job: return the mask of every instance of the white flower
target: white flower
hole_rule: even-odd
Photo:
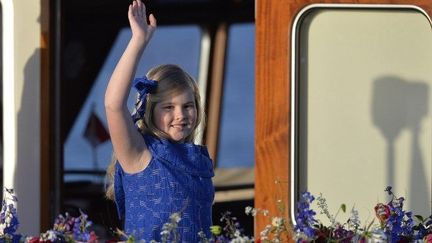
[[[162,230],[160,234],[163,236],[169,236],[170,235],[170,231],[168,230],[163,230],[163,232]]]
[[[263,239],[263,241],[268,239],[268,235],[272,227],[271,225],[267,225],[264,229],[264,230],[260,232],[260,237],[262,241]]]
[[[351,215],[349,219],[349,225],[350,227],[355,229],[359,228],[361,223],[359,218],[359,214],[357,210],[353,208],[352,207],[351,214]]]
[[[247,206],[245,209],[245,213],[246,215],[250,215],[254,217],[259,213],[261,213],[265,216],[268,216],[269,212],[268,210],[264,209],[254,208],[250,206]]]
[[[252,239],[247,237],[248,236],[237,236],[237,237],[231,240],[230,243],[252,243],[253,241],[253,237]]]
[[[275,227],[282,227],[284,223],[284,219],[281,217],[273,217],[272,220],[272,225]]]
[[[369,238],[367,242],[370,243],[381,243],[388,242],[387,239],[387,237],[385,233],[382,229],[375,229],[370,233],[372,233],[370,238]]]
[[[55,231],[51,230],[50,230],[46,231],[47,232],[41,234],[41,240],[45,241],[49,241],[54,242],[57,240],[57,236]]]
[[[177,223],[179,223],[181,219],[181,217],[179,213],[174,213],[170,215],[171,222],[172,221],[173,221]]]
[[[11,219],[10,215],[7,215],[6,219],[5,220],[6,225],[9,226],[11,222],[12,218]]]
[[[252,214],[250,215],[255,216],[256,214],[256,209],[252,208],[254,207],[248,206],[245,208],[245,214],[247,215]]]

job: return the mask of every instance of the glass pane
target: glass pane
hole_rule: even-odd
[[[250,167],[254,167],[254,151],[255,91],[254,77],[255,49],[255,28],[254,24],[239,24],[231,26],[229,33],[229,39],[227,53],[226,73],[225,75],[221,116],[219,144],[217,165],[219,168]]]
[[[125,48],[130,38],[131,33],[129,28],[124,28],[119,34],[97,78],[94,83],[93,87],[64,145],[64,167],[65,171],[73,169],[96,170],[104,171],[108,165],[111,159],[112,149],[112,145],[109,140],[99,144],[97,136],[99,136],[99,141],[103,141],[103,129],[107,129],[104,107],[104,97],[105,89],[114,68]],[[169,27],[158,27],[151,42],[147,48],[139,65],[137,71],[137,76],[142,76],[152,67],[160,64],[171,63],[177,64],[181,66],[195,78],[198,78],[199,57],[201,34],[200,28],[196,26],[171,26]],[[94,130],[90,129],[85,137],[87,125],[92,112],[99,118],[103,126],[95,125]],[[82,179],[84,175],[65,175],[65,181]],[[132,109],[135,98],[135,92],[132,92],[127,105]],[[90,141],[92,140],[98,146],[92,147]]]
[[[430,90],[432,83],[432,34],[430,22],[421,12],[411,9],[328,9],[318,8],[307,14],[302,21],[298,38],[299,55],[296,61],[299,66],[298,81],[298,123],[297,138],[298,178],[300,192],[307,190],[316,195],[322,192],[327,201],[331,212],[336,212],[341,203],[345,203],[349,209],[354,206],[359,212],[361,218],[370,222],[374,217],[373,207],[379,202],[387,203],[389,199],[384,190],[387,186],[392,186],[396,195],[406,197],[405,206],[415,214],[427,216],[431,214],[432,137],[432,120]],[[328,222],[325,218],[321,217],[324,222]]]

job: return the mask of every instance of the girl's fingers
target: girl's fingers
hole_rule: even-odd
[[[146,8],[144,3],[140,0],[134,0],[133,3],[137,5],[134,6],[136,6],[135,10],[136,12],[136,16],[145,17],[146,17]]]
[[[146,19],[146,9],[145,4],[140,1],[142,0],[133,0],[132,4],[130,6],[132,9],[132,15],[136,17],[141,17]]]
[[[133,4],[131,4],[129,5],[128,16],[129,20],[136,18],[136,12],[134,8]]]
[[[131,27],[135,26],[139,28],[151,36],[155,29],[156,29],[157,23],[156,19],[153,14],[150,14],[147,21],[146,12],[146,8],[145,4],[140,1],[142,0],[133,0],[129,7],[129,12],[128,12],[130,23],[131,23]]]
[[[148,16],[146,14],[146,8],[145,4],[141,3],[141,10],[140,8],[142,16],[144,17]],[[142,1],[140,0],[139,0],[140,2]]]
[[[153,14],[150,14],[149,19],[149,23],[151,27],[156,28],[157,25],[157,21]]]
[[[137,10],[137,2],[134,0],[132,4],[132,8],[133,12],[132,10],[133,16],[137,16],[138,15]]]
[[[132,4],[129,5],[128,14],[129,18],[133,17],[133,11]]]
[[[134,3],[135,1],[137,5],[135,6],[137,6],[136,10],[137,12],[137,16],[142,17],[142,12],[141,8],[142,10],[142,5],[143,5],[141,1],[139,0],[135,0]]]

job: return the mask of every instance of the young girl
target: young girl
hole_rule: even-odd
[[[181,242],[199,242],[199,233],[203,231],[209,239],[212,220],[211,209],[214,197],[214,190],[211,178],[214,176],[213,165],[206,148],[192,143],[198,126],[203,117],[197,85],[188,74],[176,65],[161,65],[150,70],[145,77],[136,79],[130,84],[135,74],[137,64],[156,27],[156,18],[151,14],[147,23],[145,5],[139,0],[134,0],[129,8],[128,16],[132,32],[132,36],[128,45],[117,65],[108,84],[105,96],[105,104],[109,130],[116,158],[108,169],[108,176],[111,180],[106,195],[116,202],[119,215],[124,221],[125,234],[132,235],[137,241],[142,239],[148,242],[152,240],[161,241],[161,235],[166,233],[163,228],[164,224],[170,222],[170,215],[178,213],[181,219],[175,231]],[[126,104],[132,84],[138,91],[138,100],[132,118]]]

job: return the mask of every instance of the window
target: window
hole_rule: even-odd
[[[226,69],[221,109],[221,116],[219,145],[217,159],[217,168],[224,168],[254,167],[254,150],[255,96],[255,75],[254,71],[255,59],[255,28],[254,24],[249,23],[247,24],[236,24],[231,26],[228,33],[229,38],[228,43]]]

